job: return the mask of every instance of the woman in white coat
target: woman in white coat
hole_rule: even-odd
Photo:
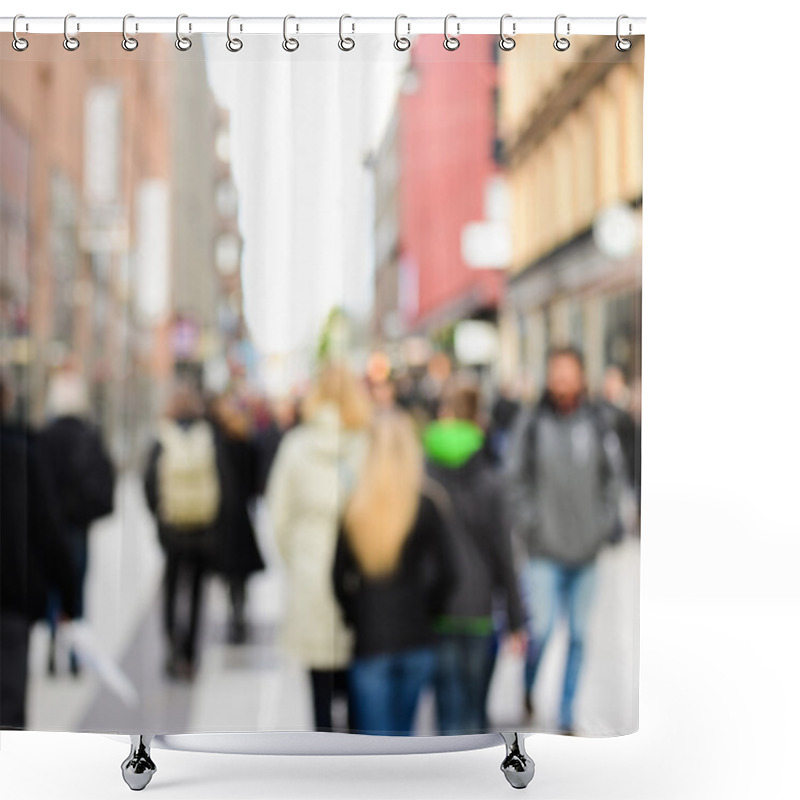
[[[335,597],[331,576],[340,518],[360,470],[368,445],[368,428],[371,417],[371,405],[366,389],[347,368],[339,364],[331,364],[324,368],[305,399],[302,411],[303,422],[282,438],[269,480],[267,503],[278,550],[286,566],[288,584],[285,611],[279,635],[282,648],[310,671],[316,730],[333,730],[331,709],[334,695],[347,695],[347,670],[352,656],[352,640]]]

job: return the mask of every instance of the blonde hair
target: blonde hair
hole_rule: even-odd
[[[377,416],[371,429],[370,444],[360,476],[344,514],[344,531],[362,573],[371,578],[386,577],[394,571],[402,549],[417,515],[423,478],[423,460],[422,449],[411,420],[404,412],[386,412]]]
[[[369,425],[371,414],[371,403],[366,389],[346,365],[339,363],[330,363],[323,368],[304,400],[302,408],[303,419],[307,422],[316,416],[321,406],[328,404],[336,406],[343,427],[348,430],[361,430]]]

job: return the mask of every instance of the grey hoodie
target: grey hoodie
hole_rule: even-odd
[[[572,414],[562,415],[546,398],[535,407],[519,414],[512,433],[505,467],[508,506],[513,530],[519,537],[529,558],[537,557],[550,559],[569,566],[585,564],[594,559],[602,547],[618,533],[622,466],[621,448],[616,433],[604,426],[600,417],[588,402],[583,402]]]

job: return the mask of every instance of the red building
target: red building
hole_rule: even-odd
[[[476,316],[491,317],[501,295],[505,271],[495,268],[476,268],[467,264],[461,249],[464,226],[487,219],[487,194],[499,171],[496,123],[497,77],[496,36],[464,36],[457,51],[449,52],[442,47],[442,36],[420,36],[412,49],[411,74],[399,102],[398,141],[400,198],[399,229],[400,309],[408,330],[432,334],[459,320]]]

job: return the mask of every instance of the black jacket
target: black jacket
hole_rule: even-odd
[[[505,507],[504,496],[500,473],[493,468],[485,451],[480,450],[459,467],[448,467],[429,461],[428,473],[447,490],[451,502],[453,523],[450,527],[453,539],[450,549],[458,576],[458,589],[450,598],[444,612],[447,617],[487,617],[492,615],[494,595],[499,592],[504,595],[509,629],[513,631],[520,630],[524,625],[524,614],[521,603],[514,561],[510,528]]]
[[[2,424],[0,428],[0,610],[27,616],[32,622],[45,616],[47,588],[54,585],[60,592],[66,614],[71,617],[75,614],[76,584],[71,555],[58,515],[51,478],[42,460],[36,435],[20,427]]]
[[[115,475],[114,468],[103,444],[99,431],[92,423],[75,416],[62,416],[49,423],[42,431],[40,437],[42,456],[53,476],[53,484],[64,522],[72,528],[86,530],[93,521],[112,512]]]
[[[393,575],[380,580],[367,578],[361,572],[344,532],[340,531],[334,562],[333,578],[335,593],[348,624],[355,632],[354,655],[358,657],[390,653],[432,645],[436,640],[432,621],[442,610],[456,579],[447,548],[448,539],[445,529],[445,519],[436,502],[423,493],[415,523],[404,544],[398,566]]]
[[[221,573],[231,577],[246,577],[252,573],[265,569],[265,563],[258,546],[250,514],[250,505],[259,492],[259,467],[258,452],[253,441],[229,436],[217,428],[217,440],[223,463],[223,512],[219,526],[218,559],[216,566]]]

